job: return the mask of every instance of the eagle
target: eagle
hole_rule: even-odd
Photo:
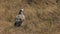
[[[14,26],[18,27],[21,26],[22,22],[23,23],[25,19],[25,17],[23,13],[23,9],[20,9],[18,15],[16,15]]]

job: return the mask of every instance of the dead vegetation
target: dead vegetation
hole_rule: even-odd
[[[60,34],[60,1],[58,0],[0,0],[0,34]],[[26,17],[26,19],[24,23],[23,23],[21,27],[16,28],[12,25],[14,25],[14,21],[15,17],[17,14],[20,8],[23,8],[24,9],[24,13]]]

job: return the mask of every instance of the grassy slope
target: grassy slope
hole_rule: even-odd
[[[55,0],[32,0],[34,1],[30,0],[0,0],[0,34],[60,34],[59,31],[60,33],[60,12],[59,1],[56,2]],[[26,19],[22,26],[23,27],[16,28],[13,26],[15,17],[17,14],[20,8],[24,8],[24,13],[26,17]]]

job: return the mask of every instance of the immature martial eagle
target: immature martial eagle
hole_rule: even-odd
[[[16,17],[14,26],[18,27],[21,26],[21,25],[25,19],[25,17],[23,13],[23,9],[20,9],[20,10],[17,16]]]

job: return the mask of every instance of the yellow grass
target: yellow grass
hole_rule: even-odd
[[[60,4],[58,0],[56,3],[56,0],[0,0],[0,34],[60,34],[60,5],[58,4]],[[23,8],[24,10],[24,14],[26,17],[26,18],[24,22],[21,27],[14,27],[14,20],[16,15],[18,14],[19,10],[20,9]]]

